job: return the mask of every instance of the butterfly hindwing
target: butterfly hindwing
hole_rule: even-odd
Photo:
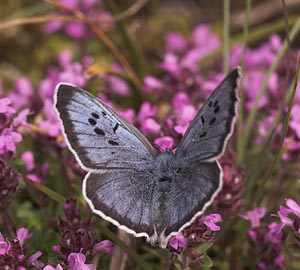
[[[85,91],[67,84],[59,84],[56,91],[56,99],[55,106],[62,122],[65,135],[70,148],[84,169],[89,169],[138,167],[140,163],[147,159],[151,160],[157,152],[139,131],[111,109]]]
[[[215,196],[217,195],[221,188],[222,184],[222,172],[219,165],[216,161],[210,162],[196,162],[185,167],[178,175],[176,185],[172,188],[168,197],[168,210],[165,211],[168,213],[168,226],[165,232],[166,236],[173,232],[177,232],[184,227],[186,227],[192,223],[196,217],[203,213],[207,206],[210,205]]]
[[[91,171],[85,178],[83,186],[83,193],[85,198],[94,212],[123,229],[138,236],[146,236],[147,238],[154,234],[154,225],[152,221],[152,205],[156,192],[157,192],[155,183],[149,174],[138,175],[135,170],[128,169],[116,169],[112,170]]]
[[[238,82],[240,78],[240,69],[238,68],[230,73],[221,83],[206,101],[190,125],[180,143],[175,154],[180,158],[187,158],[190,162],[197,161],[214,160],[223,153],[227,141],[232,133],[233,125],[237,112],[238,97],[236,91],[238,87]]]

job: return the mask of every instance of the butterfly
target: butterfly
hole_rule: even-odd
[[[241,74],[239,67],[230,72],[214,91],[206,101],[189,126],[175,152],[169,150],[162,152],[156,149],[139,130],[129,123],[116,112],[101,101],[84,90],[66,83],[60,83],[56,88],[54,99],[54,106],[62,125],[62,129],[67,145],[82,168],[87,171],[83,184],[83,195],[93,212],[127,232],[139,237],[146,237],[151,244],[166,247],[170,237],[187,227],[210,205],[222,187],[222,170],[217,160],[223,153],[227,142],[233,131],[234,122],[237,115],[238,97],[237,91]]]

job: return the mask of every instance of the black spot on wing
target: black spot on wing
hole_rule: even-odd
[[[205,120],[204,120],[203,116],[200,117],[202,125],[204,125],[205,124]]]
[[[219,104],[218,100],[215,100],[213,104],[214,109],[216,106],[218,106],[218,102]]]
[[[209,124],[210,126],[214,124],[216,120],[216,117],[214,117],[210,120]]]
[[[214,112],[215,114],[219,112],[220,108],[221,107],[217,105],[214,109]]]
[[[109,140],[108,143],[115,146],[118,145],[119,145],[119,143],[113,140]]]
[[[116,134],[117,128],[118,130],[119,124],[117,122],[113,129],[114,134]]]
[[[105,116],[107,115],[107,113],[103,111],[102,110],[102,115]]]
[[[104,136],[105,134],[106,133],[102,130],[96,127],[94,130],[95,133],[99,135]]]
[[[96,118],[94,119],[99,119],[99,115],[98,114],[93,112],[92,114],[91,112],[92,117]]]
[[[200,138],[204,138],[207,134],[207,132],[204,132],[200,134],[199,137]]]
[[[97,122],[96,121],[95,119],[91,118],[89,118],[88,121],[91,125],[95,126]]]

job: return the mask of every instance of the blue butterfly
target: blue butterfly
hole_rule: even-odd
[[[231,135],[237,114],[238,98],[237,91],[241,74],[240,68],[236,68],[225,78],[207,100],[193,120],[177,148],[175,154],[170,151],[161,152],[154,148],[141,132],[106,105],[100,100],[95,98],[85,91],[69,84],[61,83],[56,88],[54,106],[61,121],[63,133],[69,148],[82,168],[88,172],[83,181],[83,195],[93,212],[127,232],[139,237],[146,237],[150,243],[166,247],[169,238],[191,224],[212,202],[222,187],[222,170],[217,160],[223,153],[227,142]]]

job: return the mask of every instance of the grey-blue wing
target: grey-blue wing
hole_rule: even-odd
[[[165,219],[168,221],[168,226],[165,232],[167,236],[171,233],[182,229],[182,226],[186,227],[192,223],[196,217],[203,213],[206,208],[213,200],[220,190],[222,185],[222,173],[219,165],[217,161],[213,161],[211,162],[196,162],[183,169],[178,175],[177,180],[175,185],[172,185],[170,192],[167,197],[162,212],[165,211],[166,215]]]
[[[198,161],[212,160],[223,153],[227,141],[232,133],[234,121],[236,117],[237,113],[238,98],[237,94],[238,82],[241,75],[240,69],[238,68],[230,73],[221,83],[207,100],[190,125],[179,145],[176,151],[176,157],[184,159],[188,159],[189,162]]]
[[[112,170],[106,170],[92,171],[88,173],[84,180],[83,187],[83,193],[85,198],[93,211],[105,219],[111,222],[117,226],[137,236],[144,236],[148,238],[154,234],[154,225],[152,221],[152,205],[157,193],[155,182],[148,174],[140,174],[131,169],[116,169]]]
[[[147,160],[152,160],[156,154],[156,150],[140,132],[133,126],[125,120],[114,111],[99,100],[95,98],[85,91],[67,84],[60,84],[56,89],[55,107],[62,122],[65,137],[71,150],[83,168],[87,170],[91,169],[114,168],[130,168],[139,167],[141,163]]]

